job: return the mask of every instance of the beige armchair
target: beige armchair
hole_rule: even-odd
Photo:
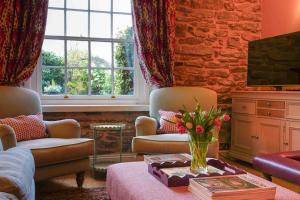
[[[197,87],[172,87],[168,88],[164,88],[153,90],[150,95],[150,100],[149,111],[150,117],[144,116],[137,117],[135,124],[136,128],[136,137],[133,138],[132,145],[132,151],[138,154],[146,154],[169,153],[189,153],[188,138],[187,134],[172,133],[168,134],[156,134],[159,124],[159,119],[160,117],[158,112],[160,109],[168,111],[173,111],[177,112],[178,110],[183,108],[183,104],[190,112],[194,110],[197,104],[195,98],[199,101],[205,110],[209,110],[213,106],[217,106],[217,94],[213,91],[205,88]],[[219,147],[219,143],[209,144],[208,156],[218,158]]]
[[[79,138],[81,133],[79,124],[76,120],[66,119],[65,120],[55,121],[45,121],[49,138],[45,138],[26,141],[17,142],[14,131],[10,126],[4,125],[0,125],[0,147],[4,150],[17,146],[31,149],[35,162],[36,169],[35,178],[35,182],[53,177],[69,174],[76,173],[76,180],[79,187],[82,186],[84,178],[84,172],[89,169],[89,156],[93,154],[94,141],[90,139]],[[40,100],[38,94],[30,90],[24,88],[0,86],[0,118],[13,117],[21,115],[28,115],[40,113],[42,112],[40,104]]]

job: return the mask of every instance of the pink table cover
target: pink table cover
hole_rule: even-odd
[[[107,177],[107,190],[111,200],[184,200],[200,200],[198,198],[188,191],[187,187],[177,187],[169,188],[164,185],[160,182],[147,171],[147,165],[143,162],[133,162],[116,164],[112,165],[108,168]],[[276,196],[275,200],[300,200],[300,195],[294,192],[284,188],[278,185],[274,184],[277,188]],[[267,181],[259,177],[255,176],[255,178],[265,181]]]

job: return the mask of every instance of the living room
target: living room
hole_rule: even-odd
[[[206,129],[214,124],[202,125],[210,137],[207,156],[219,159],[237,172],[241,169],[276,184],[276,199],[300,199],[299,129],[299,81],[292,78],[297,72],[299,62],[300,0],[175,0],[140,1],[135,0],[7,0],[0,3],[0,43],[1,47],[0,66],[0,148],[0,199],[148,199],[200,199],[183,187],[167,187],[149,173],[143,155],[191,153],[189,134],[177,134],[181,132],[202,131],[198,120],[194,124],[185,117],[177,116],[182,110],[197,113],[196,104],[200,104],[202,113],[208,113],[208,118],[219,116],[220,124],[214,120],[216,135],[209,135],[214,132]],[[276,38],[289,42],[283,48],[284,58],[275,58],[275,67],[292,60],[294,65],[291,73],[279,80],[270,72],[273,68],[267,65],[267,60],[276,54],[271,53],[268,58],[261,58],[263,65],[255,60],[264,41],[273,41],[276,45],[281,44]],[[250,76],[253,70],[265,68],[264,75],[256,79]],[[223,109],[208,112],[212,106]],[[133,186],[128,187],[123,183],[125,179]],[[102,165],[121,162],[121,165]],[[294,48],[295,52],[290,52],[290,46]],[[99,163],[101,170],[95,171]],[[141,188],[138,184],[144,184],[146,188]]]

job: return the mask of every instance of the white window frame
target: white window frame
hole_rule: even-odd
[[[120,95],[116,96],[112,95],[91,95],[90,90],[91,87],[89,86],[89,95],[64,95],[66,94],[58,95],[43,95],[41,86],[42,86],[42,68],[41,55],[38,62],[37,67],[29,82],[27,82],[26,87],[31,87],[29,88],[36,90],[40,94],[42,105],[137,105],[135,104],[143,105],[148,104],[149,94],[150,89],[146,84],[139,67],[137,57],[136,50],[134,47],[134,70],[129,70],[134,72],[134,95]],[[97,42],[111,42],[112,46],[112,53],[114,52],[113,48],[115,43],[122,42],[122,40],[113,37],[113,20],[111,20],[111,38],[93,38],[87,37],[59,36],[45,36],[45,39],[59,39],[64,41],[66,45],[68,40],[77,41],[87,41],[89,46],[89,58],[90,56],[90,42],[96,41]],[[90,9],[90,3],[88,3],[88,10],[76,9],[66,9],[66,0],[65,3],[65,8],[48,7],[51,9],[64,10],[65,26],[64,30],[66,35],[66,10],[75,11],[83,11],[88,13],[88,20],[90,20],[90,12],[105,13],[111,14],[111,19],[113,19],[113,14],[123,14],[132,15],[128,13],[108,11],[97,11]],[[112,71],[112,78],[114,78],[114,69],[125,69],[121,68],[114,67],[114,62],[112,62],[112,67],[110,68]],[[89,67],[81,69],[88,69],[89,73],[89,80],[90,78],[91,67],[90,64],[90,57],[89,60]],[[90,32],[90,24],[88,21],[88,35]],[[111,1],[111,8],[113,11],[113,1]],[[112,81],[112,86],[114,91],[114,81]],[[66,52],[65,52],[65,63],[66,65]],[[65,45],[65,51],[67,50]],[[90,79],[88,84],[90,85]],[[113,53],[112,58],[114,57]]]

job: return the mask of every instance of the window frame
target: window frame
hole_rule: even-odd
[[[65,64],[64,69],[66,73],[67,69],[67,47],[66,45],[68,41],[86,41],[88,44],[89,55],[88,60],[88,66],[80,69],[87,69],[89,74],[88,79],[89,79],[88,88],[88,95],[68,95],[64,94],[58,95],[46,95],[42,94],[42,60],[40,55],[37,68],[30,84],[32,88],[34,88],[39,92],[41,99],[43,105],[85,105],[90,104],[94,105],[111,104],[126,104],[147,104],[149,95],[149,89],[144,80],[140,69],[138,65],[136,49],[134,44],[134,66],[126,68],[127,67],[115,67],[114,58],[114,48],[116,43],[124,42],[124,40],[113,37],[113,18],[114,14],[121,14],[128,15],[132,16],[132,13],[120,12],[113,12],[113,0],[111,0],[111,11],[99,11],[90,9],[90,1],[88,1],[88,10],[80,9],[72,9],[66,7],[66,0],[64,2],[64,8],[53,7],[49,7],[48,9],[59,10],[64,10],[64,35],[62,36],[45,35],[45,39],[50,39],[61,40],[64,42]],[[111,43],[112,59],[111,68],[108,68],[111,70],[112,82],[112,95],[91,95],[91,70],[94,69],[91,65],[91,42],[107,42]],[[79,11],[88,13],[88,37],[67,36],[67,26],[66,22],[67,18],[67,11]],[[91,12],[99,13],[103,13],[110,14],[111,20],[110,29],[111,27],[111,38],[98,38],[90,37],[90,20]],[[134,74],[134,80],[133,95],[114,95],[115,84],[114,79],[114,71],[119,69],[132,71]],[[65,89],[67,82],[67,74],[65,75]],[[98,69],[109,69],[107,68],[95,68]],[[134,42],[133,40],[129,42]]]

